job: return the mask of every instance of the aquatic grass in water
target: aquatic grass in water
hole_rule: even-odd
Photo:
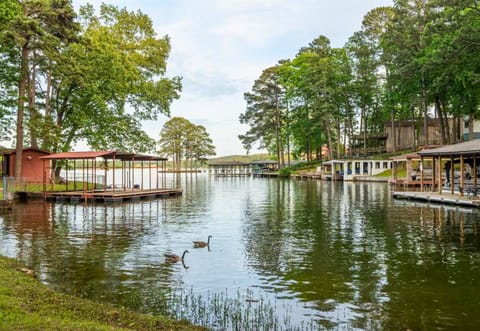
[[[257,299],[252,299],[254,294],[252,290],[248,290],[243,295],[239,289],[234,296],[231,296],[227,290],[221,293],[208,293],[205,297],[200,294],[195,294],[192,289],[182,291],[178,294],[173,294],[168,300],[167,309],[163,313],[176,319],[181,320],[187,320],[194,324],[203,326],[213,330],[313,330],[317,330],[318,326],[314,320],[302,321],[301,326],[293,325],[290,317],[292,309],[284,305],[280,308],[285,312],[284,316],[277,316],[277,302],[272,302],[261,297]]]

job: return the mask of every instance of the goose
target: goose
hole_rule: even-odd
[[[175,254],[171,253],[165,253],[164,256],[166,257],[166,261],[169,262],[174,263],[180,261],[184,261],[185,254],[190,252],[187,250],[185,250],[182,255],[181,257]]]
[[[212,238],[211,234],[210,236],[209,234],[207,242],[201,241],[193,241],[194,247],[196,248],[200,248],[204,247],[209,246],[210,240],[210,238]]]

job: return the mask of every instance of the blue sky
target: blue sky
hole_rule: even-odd
[[[97,7],[102,2],[133,11],[139,10],[149,15],[159,36],[168,35],[171,39],[172,50],[168,61],[167,76],[183,76],[183,89],[181,98],[173,102],[170,115],[184,117],[195,124],[205,126],[216,146],[217,156],[246,154],[237,135],[247,132],[248,127],[240,124],[238,118],[246,109],[243,93],[250,90],[254,82],[265,68],[275,65],[279,60],[293,58],[299,49],[320,35],[325,35],[330,39],[333,47],[342,47],[351,35],[360,29],[363,16],[375,7],[393,5],[393,0],[197,0],[106,0],[102,1],[72,0],[75,7],[89,2]],[[162,117],[159,121],[143,123],[144,128],[151,137],[158,140],[161,128],[168,118]]]

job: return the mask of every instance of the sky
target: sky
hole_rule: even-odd
[[[244,93],[250,91],[254,82],[261,74],[263,70],[276,64],[282,59],[293,59],[300,48],[306,46],[318,36],[323,35],[330,39],[332,47],[342,47],[353,33],[360,30],[363,16],[373,8],[393,5],[393,0],[208,0],[72,0],[75,8],[88,2],[97,7],[103,2],[133,11],[139,10],[150,17],[158,36],[169,35],[172,48],[167,64],[167,77],[181,76],[183,86],[180,99],[173,102],[171,106],[171,116],[182,117],[197,125],[203,125],[211,137],[216,148],[217,156],[234,155],[245,155],[246,151],[238,138],[238,134],[243,134],[248,130],[248,126],[240,124],[239,117],[246,109],[246,103],[243,97]],[[143,122],[143,129],[157,141],[163,125],[169,118],[162,115],[158,121]],[[249,153],[266,152],[254,147]]]

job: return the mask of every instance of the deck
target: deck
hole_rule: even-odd
[[[461,196],[457,194],[445,193],[441,194],[433,192],[424,192],[402,191],[397,191],[392,193],[393,198],[422,201],[427,202],[446,204],[454,205],[471,207],[476,208],[480,208],[480,199],[477,197],[474,198],[466,196]]]
[[[274,178],[279,177],[279,173],[277,172],[255,172],[251,175],[255,178]]]
[[[57,201],[80,202],[102,202],[106,203],[111,202],[120,202],[141,200],[172,197],[182,195],[182,189],[153,189],[149,190],[116,191],[107,191],[89,192],[79,191],[57,192],[45,192],[45,199]]]
[[[292,175],[292,177],[298,180],[307,180],[322,179],[322,176],[320,172],[306,172],[304,173],[300,173]]]

